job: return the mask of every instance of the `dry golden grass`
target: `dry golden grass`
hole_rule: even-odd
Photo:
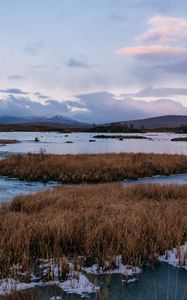
[[[153,257],[155,253],[172,248],[183,243],[187,237],[187,186],[160,186],[154,185],[125,187],[120,184],[101,184],[99,185],[85,185],[62,187],[32,195],[16,197],[12,202],[1,205],[0,210],[0,270],[1,276],[8,274],[13,263],[21,263],[26,270],[31,270],[40,258],[44,258],[85,255],[92,258],[98,257],[100,262],[108,257],[119,254],[123,255],[126,263],[139,266],[143,261]]]
[[[9,157],[4,160],[0,161],[0,174],[20,178],[22,179],[47,181],[52,180],[59,181],[63,183],[98,183],[119,181],[128,178],[135,178],[155,175],[159,174],[166,175],[176,173],[187,172],[187,156],[179,155],[169,155],[147,154],[139,153],[135,154],[131,153],[90,155],[86,154],[78,155],[47,155],[40,153],[42,154],[34,154],[20,155]]]

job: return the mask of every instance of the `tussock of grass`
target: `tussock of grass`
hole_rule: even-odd
[[[171,155],[147,154],[139,153],[135,154],[131,153],[109,154],[96,154],[90,155],[86,154],[78,155],[47,155],[40,153],[42,154],[34,154],[20,155],[9,157],[4,160],[0,161],[0,175],[15,177],[22,179],[47,181],[52,180],[64,183],[94,183],[113,182],[123,180],[126,178],[135,179],[141,177],[156,175],[160,174],[165,175],[177,173],[187,172],[187,156],[179,155]]]
[[[13,144],[20,143],[20,141],[16,140],[0,139],[0,145]]]
[[[0,239],[0,271],[1,277],[10,272],[10,268],[15,262],[23,265],[25,269],[31,269],[36,265],[39,258],[45,258],[84,255],[93,258],[98,257],[99,261],[118,254],[123,254],[126,264],[139,265],[149,258],[154,257],[154,254],[167,249],[171,249],[175,246],[182,244],[187,237],[187,186],[162,186],[156,185],[125,187],[119,184],[94,185],[81,185],[74,187],[60,187],[32,195],[16,197],[12,202],[0,206],[0,228],[1,232]]]
[[[181,137],[177,138],[173,138],[171,141],[178,142],[187,142],[187,137]]]
[[[107,135],[102,134],[104,135],[97,135],[93,136],[93,138],[100,139],[122,139],[120,140],[127,139],[145,139],[149,140],[151,139],[144,136],[132,135]]]

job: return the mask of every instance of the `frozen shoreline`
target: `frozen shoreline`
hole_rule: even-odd
[[[130,266],[122,264],[122,256],[116,256],[115,261],[115,268],[110,270],[108,261],[105,262],[105,267],[106,268],[102,269],[96,264],[90,267],[81,267],[79,271],[75,271],[75,264],[71,262],[68,263],[68,273],[66,274],[66,278],[63,282],[60,279],[63,273],[63,260],[58,265],[52,260],[43,260],[40,266],[40,268],[44,277],[49,275],[53,279],[46,282],[36,277],[32,274],[30,283],[22,283],[10,278],[2,280],[0,280],[0,295],[4,295],[9,294],[12,292],[24,290],[32,288],[39,286],[49,286],[53,285],[59,287],[63,291],[69,294],[76,294],[82,296],[93,293],[99,291],[100,287],[90,282],[86,275],[87,274],[101,275],[106,274],[121,274],[126,276],[127,278],[126,282],[128,283],[132,282],[136,280],[135,276],[141,273],[143,271],[139,268]],[[20,267],[15,266],[15,270],[17,267],[17,274],[25,274],[18,268]]]
[[[75,270],[75,264],[72,262],[68,262],[68,271],[66,275],[66,279],[62,281],[60,278],[63,272],[63,260],[58,264],[53,261],[55,260],[43,260],[40,266],[43,276],[47,276],[48,273],[52,279],[50,281],[46,281],[42,280],[38,277],[36,277],[32,274],[30,283],[20,282],[15,280],[11,278],[0,280],[0,295],[6,295],[17,291],[17,292],[28,289],[34,288],[38,286],[44,287],[53,285],[59,287],[63,291],[69,294],[76,294],[83,297],[89,294],[98,292],[100,289],[100,287],[90,282],[86,275],[87,274],[92,274],[98,276],[108,274],[120,274],[125,276],[122,281],[128,284],[136,281],[139,274],[142,273],[142,269],[140,268],[122,264],[122,256],[120,255],[115,257],[115,267],[111,269],[110,266],[109,261],[105,262],[103,267],[101,269],[97,263],[92,265],[91,267],[80,267],[80,270]],[[185,244],[177,248],[173,248],[172,250],[166,250],[164,255],[160,255],[158,258],[160,262],[167,263],[175,267],[180,268],[187,270],[187,241]],[[17,274],[23,274],[19,269]]]
[[[36,283],[38,282],[24,283],[18,282],[13,279],[8,278],[10,279],[2,280],[0,282],[0,296],[6,295],[10,294],[14,292],[18,292],[29,289],[37,287],[57,286],[58,287],[63,291],[69,294],[76,294],[82,296],[86,295],[84,294],[89,294],[97,292],[99,289],[99,287],[92,284],[84,274],[80,273],[75,276],[78,278],[73,278],[73,277],[62,282],[58,280],[51,281],[47,282],[42,282]]]
[[[175,267],[182,268],[186,270],[187,270],[187,242],[185,242],[185,244],[177,248],[173,248],[172,250],[166,250],[164,255],[160,255],[159,257],[159,261],[167,263]]]

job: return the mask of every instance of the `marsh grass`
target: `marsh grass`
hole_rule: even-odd
[[[93,138],[98,139],[118,139],[122,140],[133,139],[142,139],[151,140],[151,139],[145,136],[135,135],[107,135],[101,134],[103,135],[97,135],[93,136]]]
[[[139,153],[135,154],[131,153],[109,154],[94,154],[90,155],[86,154],[78,155],[47,155],[43,153],[39,154],[31,154],[12,156],[0,161],[0,174],[7,176],[30,180],[50,181],[51,180],[63,183],[99,183],[120,181],[126,179],[136,179],[139,177],[144,177],[156,175],[166,175],[187,172],[187,156],[180,155],[154,154],[147,154]]]
[[[178,142],[187,142],[187,137],[178,137],[180,138],[175,138],[171,139],[171,141]]]
[[[16,140],[4,139],[0,139],[0,145],[13,144],[20,143],[20,141]]]
[[[0,239],[0,270],[1,278],[8,275],[13,264],[21,264],[24,270],[33,270],[38,264],[40,259],[53,258],[86,256],[92,258],[97,257],[100,265],[107,259],[111,258],[118,254],[122,254],[125,264],[138,266],[148,259],[154,262],[155,254],[182,244],[187,237],[187,186],[175,186],[143,185],[131,187],[124,187],[119,184],[102,184],[98,185],[85,185],[61,187],[27,196],[19,196],[9,203],[2,204],[0,208],[0,228],[1,232]]]

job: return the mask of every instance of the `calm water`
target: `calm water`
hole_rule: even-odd
[[[187,184],[187,173],[183,174],[181,174],[166,176],[154,176],[150,178],[140,178],[137,180],[125,180],[124,183],[123,181],[124,185],[129,185],[146,184],[178,184],[180,185]]]
[[[5,201],[12,198],[17,195],[22,194],[27,194],[39,191],[40,190],[51,188],[55,186],[56,186],[56,184],[52,182],[50,184],[50,182],[46,184],[38,182],[31,182],[14,179],[10,179],[5,177],[0,177],[0,202]]]
[[[123,275],[108,275],[95,277],[93,276],[90,277],[91,281],[98,284],[103,290],[103,294],[107,294],[108,297],[102,299],[117,300],[161,300],[187,300],[187,275],[186,271],[172,267],[165,263],[161,263],[158,268],[154,270],[150,267],[145,267],[142,273],[139,277],[138,281],[128,284],[123,282]],[[75,295],[68,295],[63,293],[60,289],[52,287],[36,287],[35,292],[44,300],[49,300],[53,296],[61,296],[63,300],[74,300],[83,299],[79,296]],[[87,296],[92,300],[96,300],[96,296],[94,294]],[[33,290],[28,291],[23,292],[25,293],[32,294]]]
[[[126,152],[141,152],[166,153],[170,153],[187,154],[187,142],[170,142],[173,137],[187,136],[187,135],[180,135],[169,133],[155,133],[139,134],[151,138],[151,140],[125,140],[121,141],[112,139],[98,139],[94,142],[90,143],[88,139],[92,139],[95,134],[91,133],[72,133],[67,135],[58,133],[45,133],[41,132],[37,133],[33,132],[30,133],[26,132],[0,132],[0,139],[16,139],[21,141],[21,143],[12,145],[2,146],[0,149],[0,158],[1,156],[1,152],[8,153],[17,153],[38,152],[43,148],[47,153],[64,154],[70,153],[72,154],[83,153],[87,153]],[[37,143],[34,142],[35,137],[38,137],[41,142]],[[74,142],[72,143],[65,143],[67,142]]]

